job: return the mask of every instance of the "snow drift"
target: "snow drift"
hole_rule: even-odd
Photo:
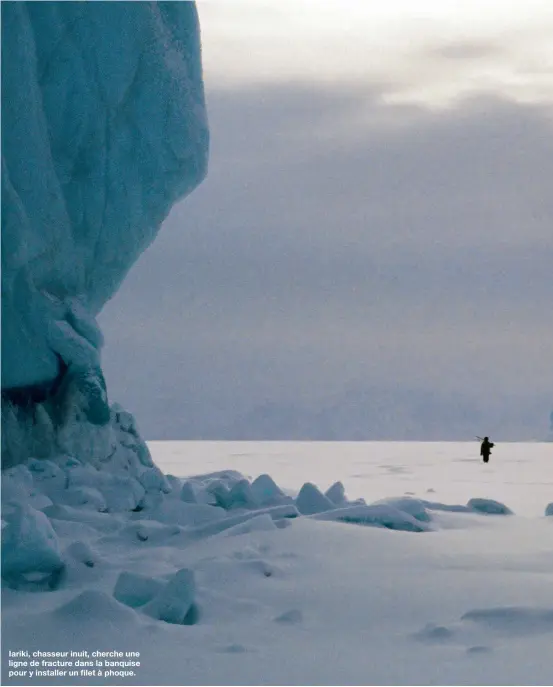
[[[418,533],[440,530],[440,521],[433,515],[442,511],[503,515],[512,513],[507,507],[489,499],[473,499],[465,506],[449,506],[408,497],[389,499],[369,505],[362,500],[348,501],[342,485],[338,504],[332,502],[312,483],[305,483],[296,497],[287,496],[267,474],[251,481],[236,471],[224,471],[183,479],[172,476],[171,482],[155,467],[144,466],[138,475],[122,473],[114,460],[109,471],[89,463],[60,456],[52,461],[32,459],[4,471],[2,483],[3,521],[2,552],[2,577],[5,584],[14,589],[44,591],[61,585],[66,567],[77,563],[94,568],[101,558],[94,552],[98,534],[102,542],[119,542],[134,546],[161,546],[184,547],[218,535],[234,536],[286,527],[286,521],[304,518]],[[194,583],[192,573],[180,570],[167,590],[150,599],[157,583],[123,573],[115,586],[114,597],[125,604],[135,608],[151,600],[148,613],[154,617],[180,623],[192,608]],[[69,533],[70,538],[64,551],[58,538]],[[176,608],[172,597],[179,598],[183,605]],[[219,496],[220,492],[225,494],[224,506]]]
[[[550,458],[545,451],[541,463],[526,461],[525,472],[533,487],[517,485],[522,498],[514,510],[484,495],[500,495],[505,470],[494,472],[485,467],[489,482],[482,488],[480,461],[474,462],[475,481],[457,481],[450,505],[442,501],[443,484],[433,480],[434,501],[425,500],[430,484],[418,465],[432,461],[428,447],[411,466],[409,485],[390,472],[378,491],[402,495],[378,500],[351,499],[349,491],[357,481],[346,474],[359,469],[359,461],[344,462],[340,444],[331,447],[346,478],[323,493],[319,486],[328,484],[317,448],[310,447],[316,482],[295,482],[296,492],[281,488],[281,477],[266,475],[273,458],[262,453],[276,448],[259,445],[254,461],[261,476],[227,469],[194,475],[207,462],[218,467],[205,448],[183,443],[179,459],[183,476],[163,475],[157,468],[144,466],[137,478],[61,455],[50,460],[28,460],[3,472],[3,674],[5,684],[36,684],[36,677],[9,674],[7,650],[50,651],[139,651],[140,668],[130,667],[129,684],[546,684],[551,671],[550,646],[553,618],[551,603],[551,518],[544,517],[538,480]],[[357,455],[366,454],[363,470],[383,464],[377,449],[359,445]],[[56,684],[90,684],[90,679],[65,675],[56,677]],[[160,444],[151,447],[161,466],[173,451]],[[436,445],[431,478],[444,460],[444,448]],[[288,449],[298,469],[298,446]],[[227,465],[237,448],[225,447]],[[528,450],[519,447],[517,465]]]

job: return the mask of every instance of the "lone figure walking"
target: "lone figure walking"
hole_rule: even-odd
[[[486,436],[481,443],[480,454],[483,458],[484,463],[488,463],[492,448],[494,447],[494,443],[490,442],[488,437]]]

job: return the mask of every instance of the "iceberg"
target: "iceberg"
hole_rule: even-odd
[[[102,334],[95,319],[106,302],[115,294],[132,265],[153,239],[173,204],[193,190],[206,175],[209,138],[202,75],[198,17],[194,2],[120,3],[17,2],[2,7],[2,466],[19,464],[30,456],[44,459],[60,452],[89,460],[114,455],[122,432],[140,464],[152,463],[146,448],[139,438],[131,415],[110,407],[101,366]]]

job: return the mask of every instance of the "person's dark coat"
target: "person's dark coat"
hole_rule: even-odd
[[[491,453],[491,449],[494,447],[494,443],[489,441],[488,437],[485,437],[482,442],[480,450],[480,454],[483,458],[484,462],[488,462]]]

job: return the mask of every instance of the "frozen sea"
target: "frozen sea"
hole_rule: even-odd
[[[551,685],[553,674],[553,517],[545,517],[546,508],[553,500],[553,444],[497,444],[488,465],[481,463],[477,443],[150,442],[153,458],[174,487],[134,512],[97,512],[91,504],[67,506],[63,489],[48,491],[55,505],[44,508],[66,563],[65,575],[52,590],[2,589],[3,684],[254,685]],[[140,666],[115,669],[128,674],[93,677],[9,675],[8,650],[45,651],[132,651],[140,654]],[[247,503],[255,479],[266,472],[284,492],[285,506]],[[347,500],[334,505],[312,487],[300,489],[309,481],[324,491],[337,480],[342,480]],[[485,512],[500,501],[513,512],[493,515],[466,505],[474,498]],[[225,508],[205,503],[215,493],[228,499]],[[266,496],[274,487],[265,477],[255,493]],[[303,515],[286,517],[297,506]]]
[[[304,482],[311,481],[324,490],[337,480],[342,481],[350,498],[364,498],[369,501],[391,496],[407,495],[449,503],[465,503],[472,497],[494,498],[505,502],[517,513],[523,515],[543,515],[544,505],[553,499],[553,443],[500,443],[493,449],[490,464],[484,465],[479,455],[479,441],[469,442],[171,442],[148,442],[155,461],[164,472],[180,476],[233,468],[253,478],[262,473],[269,473],[277,483],[286,489],[298,491]]]

